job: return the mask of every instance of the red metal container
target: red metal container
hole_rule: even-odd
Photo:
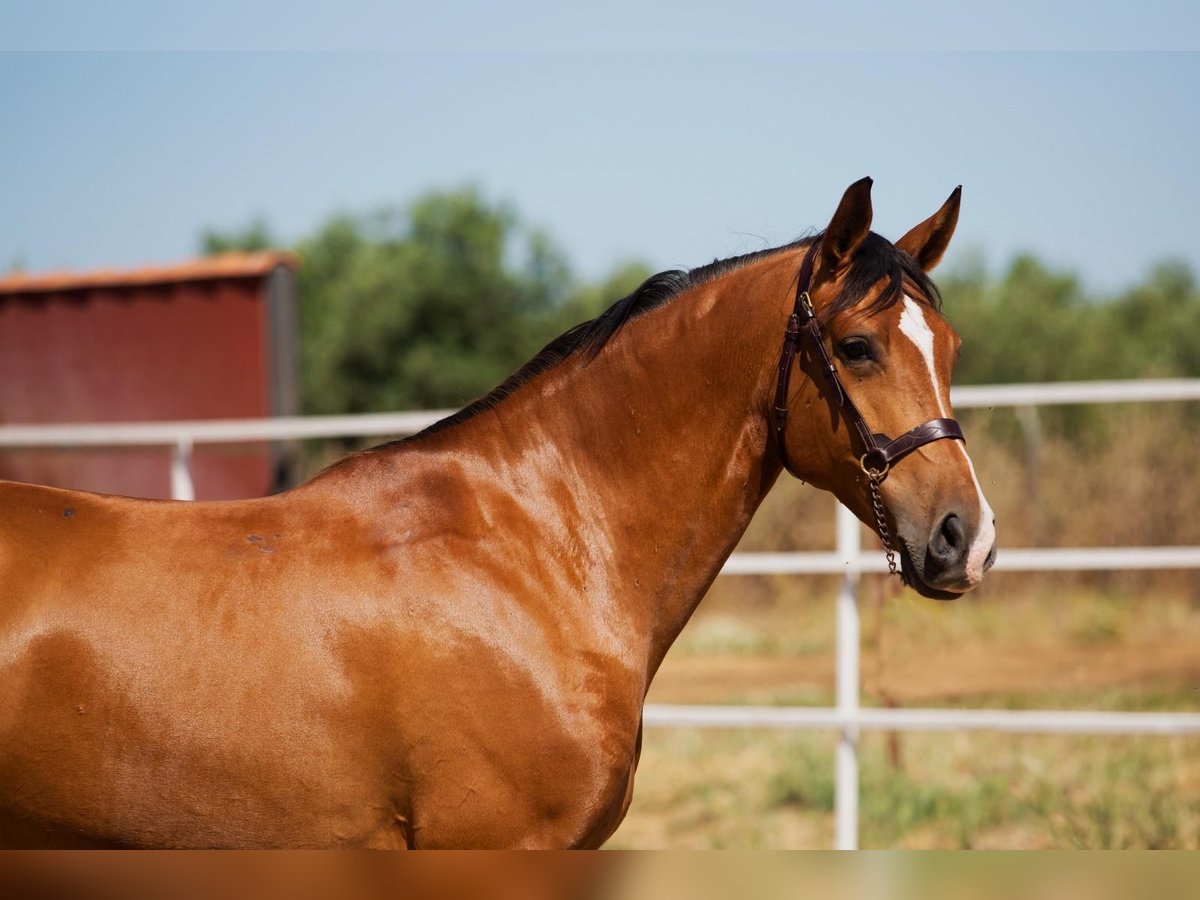
[[[227,254],[167,267],[74,274],[10,275],[0,278],[0,424],[148,421],[259,417],[297,413],[295,257],[282,252]],[[142,497],[169,497],[169,453],[166,449],[0,450],[0,478]],[[191,465],[197,500],[260,496],[279,488],[289,477],[282,448],[259,445],[217,447],[198,446]]]

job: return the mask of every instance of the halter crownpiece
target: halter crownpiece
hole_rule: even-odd
[[[787,400],[792,367],[804,334],[808,334],[810,347],[837,404],[845,418],[857,433],[862,449],[859,464],[870,481],[871,497],[880,535],[886,549],[891,573],[896,574],[896,565],[884,516],[879,487],[894,464],[921,447],[941,439],[966,441],[959,423],[951,418],[935,418],[893,439],[884,434],[872,432],[862,415],[850,397],[826,348],[820,326],[809,296],[816,252],[821,242],[817,239],[809,248],[803,260],[799,274],[795,304],[786,329],[780,361],[773,411],[775,443],[785,469],[797,478],[801,477],[792,466],[787,453],[785,435],[788,412]]]

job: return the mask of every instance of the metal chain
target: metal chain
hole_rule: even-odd
[[[898,575],[896,559],[884,513],[884,509],[879,486],[886,474],[886,470],[878,474],[867,470],[870,486],[871,499],[876,519],[878,533],[884,547],[889,568],[889,575]]]

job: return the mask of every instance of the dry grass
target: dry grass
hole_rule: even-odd
[[[1047,577],[1039,581],[998,575],[988,595],[951,604],[928,602],[907,593],[864,605],[864,702],[876,705],[1200,711],[1200,607],[1181,592],[1145,596],[1079,586],[1063,593]],[[1200,848],[1200,738],[1103,738],[945,734],[866,735],[862,738],[862,842],[867,847],[1113,848],[1134,847]],[[832,735],[654,729],[647,734],[631,814],[611,843],[619,847],[807,848],[831,845],[834,741]],[[702,607],[661,670],[651,695],[652,701],[831,705],[833,701],[832,595],[780,596],[741,604],[732,588]]]
[[[1105,738],[947,734],[904,735],[899,765],[890,758],[887,735],[865,735],[862,740],[861,842],[867,848],[1200,848],[1200,738],[1123,737]],[[654,730],[646,738],[632,809],[610,847],[785,849],[828,847],[832,842],[834,740],[831,736],[755,731]],[[1165,692],[1113,696],[1111,704],[1127,708],[1181,707],[1187,699]],[[1084,705],[1068,694],[1042,699],[1067,707]]]
[[[862,841],[868,847],[1116,848],[1135,847],[1200,848],[1200,738],[1098,738],[945,734],[867,735],[862,738]],[[864,620],[864,700],[869,703],[982,707],[1153,710],[1200,710],[1200,611],[1185,595],[1164,595],[1147,599],[1079,588],[1064,596],[1045,586],[1026,595],[1007,597],[1002,575],[993,591],[1003,598],[946,605],[900,595]],[[612,845],[628,847],[807,848],[829,846],[832,832],[833,736],[821,734],[655,730],[647,734],[633,808]],[[680,702],[831,704],[833,699],[832,627],[829,597],[764,604],[733,617],[731,596],[700,612],[665,665],[650,699]],[[780,638],[791,620],[796,637]]]

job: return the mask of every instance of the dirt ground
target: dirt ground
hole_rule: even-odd
[[[882,668],[868,656],[864,658],[862,685],[865,697],[880,697],[882,688],[890,699],[902,705],[936,705],[989,695],[1025,694],[1049,689],[1110,687],[1152,682],[1189,683],[1200,693],[1200,638],[1182,638],[1146,646],[1121,644],[1105,646],[989,647],[985,654],[974,648],[946,649],[924,657],[888,663]],[[831,654],[798,657],[712,656],[668,656],[654,681],[647,700],[653,703],[678,703],[731,702],[768,693],[828,693],[834,688],[834,660]]]

